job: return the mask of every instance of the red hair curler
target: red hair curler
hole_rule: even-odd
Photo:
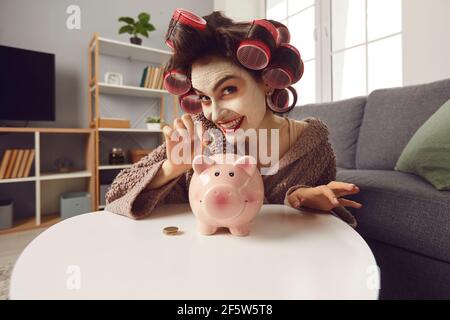
[[[297,94],[294,88],[290,87],[284,89],[275,89],[274,92],[266,97],[266,102],[268,107],[273,111],[277,113],[284,113],[288,112],[294,108],[297,102]],[[289,95],[288,90],[292,93],[293,97],[293,101],[291,105],[289,105]]]
[[[271,59],[272,51],[276,48],[278,39],[278,30],[272,23],[264,19],[254,20],[248,32],[248,35],[246,40],[241,41],[236,52],[237,60],[245,67],[254,70],[260,70],[266,67]]]
[[[175,95],[181,95],[187,93],[191,88],[191,81],[189,77],[183,71],[177,70],[171,70],[164,75],[164,86],[166,90]]]
[[[283,24],[282,23],[275,20],[269,20],[276,28],[278,32],[277,45],[278,46],[285,43],[289,43],[291,38],[290,35],[289,29]]]
[[[270,86],[277,89],[281,89],[286,88],[300,80],[304,71],[304,65],[299,52],[294,46],[284,43],[277,49],[276,56],[267,68],[263,71],[262,76],[263,81]]]
[[[207,28],[207,24],[206,20],[184,9],[178,8],[174,11],[172,16],[166,36],[166,43],[170,48],[175,49],[172,42],[171,37],[178,23],[183,25],[188,26],[201,31],[205,31]]]
[[[179,103],[181,108],[187,113],[193,114],[197,114],[201,112],[202,110],[202,104],[200,99],[193,89],[186,93],[180,96],[179,97]]]

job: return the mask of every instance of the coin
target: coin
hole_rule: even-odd
[[[178,233],[179,228],[175,226],[168,226],[170,227],[165,227],[163,230],[164,234],[169,235],[174,235]]]

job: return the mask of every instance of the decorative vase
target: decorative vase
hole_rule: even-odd
[[[153,131],[159,131],[160,129],[160,123],[147,123],[147,129]]]
[[[141,45],[142,43],[142,39],[138,37],[131,37],[130,40],[131,43],[137,45]]]

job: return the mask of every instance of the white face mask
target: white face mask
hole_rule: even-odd
[[[265,88],[263,84],[257,83],[250,73],[243,68],[238,66],[231,61],[224,58],[212,57],[208,62],[198,63],[194,63],[192,67],[191,77],[193,88],[196,89],[202,99],[202,106],[203,112],[206,118],[212,121],[222,129],[227,136],[228,133],[225,127],[230,127],[230,124],[221,124],[221,122],[242,118],[239,128],[245,130],[251,128],[258,129],[261,122],[265,115],[266,110],[265,93]],[[219,81],[228,76],[233,77],[222,83],[214,91],[214,88]]]

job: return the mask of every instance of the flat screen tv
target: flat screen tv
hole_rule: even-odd
[[[54,54],[39,52],[4,46],[0,46],[0,120],[48,121],[55,121],[55,58]]]

